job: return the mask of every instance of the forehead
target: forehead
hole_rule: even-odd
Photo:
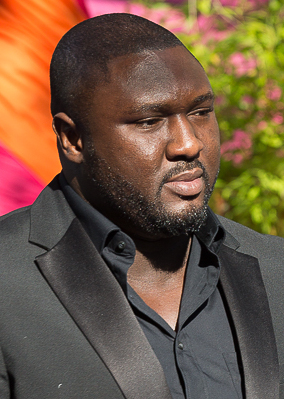
[[[98,86],[94,93],[95,97],[95,102],[102,107],[102,100],[107,102],[109,106],[116,107],[123,107],[136,108],[146,107],[148,103],[153,104],[167,103],[168,99],[173,105],[175,101],[179,104],[182,98],[189,97],[193,99],[206,94],[211,91],[211,87],[207,77],[203,69],[197,60],[182,46],[178,46],[169,49],[156,51],[146,51],[142,53],[119,57],[109,62],[108,67],[108,77],[107,81]]]

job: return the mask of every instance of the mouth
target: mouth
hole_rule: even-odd
[[[172,177],[166,182],[164,186],[168,188],[171,192],[177,195],[185,197],[191,197],[196,196],[201,193],[204,188],[203,170],[199,168],[189,170],[176,175]]]

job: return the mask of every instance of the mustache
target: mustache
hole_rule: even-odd
[[[191,162],[187,162],[183,161],[179,162],[172,168],[166,173],[162,180],[160,187],[162,190],[162,186],[168,182],[172,177],[178,174],[198,168],[203,170],[203,177],[206,181],[208,176],[208,175],[204,166],[199,160],[195,160]]]

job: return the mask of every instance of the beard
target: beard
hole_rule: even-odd
[[[106,160],[98,157],[93,146],[89,146],[89,156],[88,160],[84,162],[84,172],[91,184],[94,190],[98,192],[104,203],[109,208],[110,212],[118,220],[123,220],[125,225],[130,224],[132,231],[142,232],[152,236],[162,235],[164,237],[169,237],[198,232],[201,226],[205,224],[207,217],[208,203],[216,181],[217,175],[213,185],[210,185],[208,173],[202,163],[197,160],[191,162],[181,161],[177,162],[173,168],[164,176],[154,199],[150,199],[143,194],[139,189],[110,167]],[[196,168],[200,168],[204,171],[202,177],[204,180],[205,186],[203,202],[201,206],[192,205],[187,209],[183,209],[179,211],[169,211],[161,200],[161,193],[163,186],[172,176]],[[191,202],[196,196],[188,198],[184,198],[184,201]]]

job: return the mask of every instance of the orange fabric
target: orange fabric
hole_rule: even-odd
[[[57,153],[55,136],[51,127],[49,83],[49,65],[52,53],[61,36],[74,25],[85,18],[73,0],[1,0],[0,5],[0,52],[1,56],[0,71],[0,141],[41,180],[46,183],[61,169]]]

